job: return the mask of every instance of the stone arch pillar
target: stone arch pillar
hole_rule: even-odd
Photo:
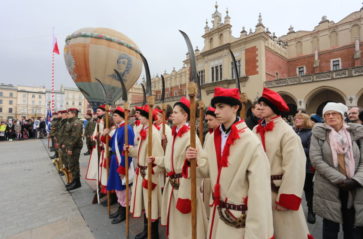
[[[306,98],[306,112],[310,114],[312,114],[316,113],[321,116],[322,110],[326,103],[329,102],[339,102],[345,104],[346,104],[345,99],[346,97],[340,92],[336,89],[332,88],[321,88],[313,91],[308,94]]]

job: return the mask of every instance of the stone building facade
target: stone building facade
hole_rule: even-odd
[[[288,28],[288,34],[278,37],[265,26],[260,13],[255,28],[247,31],[243,26],[239,36],[232,36],[231,18],[227,12],[223,18],[216,4],[210,25],[207,21],[204,30],[204,45],[201,50],[195,49],[199,77],[202,85],[202,98],[205,104],[209,105],[215,87],[219,86],[228,88],[235,87],[234,73],[229,48],[233,52],[236,58],[239,71],[241,90],[246,93],[249,100],[253,101],[261,95],[263,87],[269,87],[281,94],[294,111],[298,109],[313,113],[317,112],[325,102],[330,101],[342,102],[350,106],[363,106],[363,64],[361,55],[363,34],[363,9],[350,14],[336,23],[323,16],[320,22],[310,31],[294,31],[293,27]],[[189,78],[189,61],[187,55],[182,68],[163,74],[166,82],[166,102],[172,104],[182,96],[187,94],[186,90]],[[158,75],[152,79],[154,93],[159,100],[161,92],[161,79]],[[133,104],[140,104],[140,100],[134,100]]]

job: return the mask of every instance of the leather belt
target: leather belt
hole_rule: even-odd
[[[182,174],[180,173],[174,173],[176,174],[167,175],[168,178],[169,176],[169,181],[171,185],[174,189],[178,190],[180,185],[179,178],[183,177],[182,176]]]
[[[221,201],[220,200],[219,206],[220,208],[224,208],[226,209],[239,211],[243,212],[247,211],[247,205],[242,204],[238,205],[228,203]]]
[[[217,206],[220,219],[226,224],[233,227],[238,228],[244,228],[246,223],[246,217],[247,205],[242,205],[244,204],[237,205],[228,203],[221,201],[220,200],[218,208]],[[233,210],[242,212],[241,216],[238,217],[234,216],[230,210]]]
[[[143,166],[139,164],[137,164],[138,169],[139,168],[141,176],[144,178],[146,176],[146,172],[148,168],[147,166]],[[152,164],[152,167],[156,166],[156,164]]]

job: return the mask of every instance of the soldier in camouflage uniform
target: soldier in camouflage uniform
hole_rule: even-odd
[[[65,150],[61,147],[63,143],[64,138],[64,134],[65,126],[67,122],[68,114],[66,110],[62,110],[64,111],[59,111],[60,115],[60,117],[57,126],[55,136],[56,146],[56,150],[57,148],[59,158],[59,162],[62,168],[67,168],[67,163],[65,155]]]
[[[95,142],[92,138],[93,133],[95,129],[96,123],[95,119],[93,119],[92,114],[92,112],[88,112],[85,117],[88,121],[87,125],[86,125],[84,134],[86,141],[86,143],[88,151],[85,154],[84,152],[85,157],[86,155],[90,155],[91,152],[93,147],[95,146]]]
[[[66,187],[68,191],[81,187],[80,178],[80,171],[79,160],[80,154],[83,144],[82,139],[83,127],[83,123],[78,117],[78,109],[74,108],[70,108],[68,111],[68,121],[66,125],[65,132],[65,138],[63,142],[62,148],[65,148],[67,157],[68,168],[72,174],[73,181]]]
[[[50,139],[51,137],[52,146],[52,150],[53,148],[55,152],[53,156],[49,157],[52,159],[58,158],[58,151],[55,146],[57,142],[56,141],[55,135],[56,135],[57,126],[60,121],[60,114],[59,112],[55,112],[53,115],[53,117],[51,123],[51,129],[49,135]]]

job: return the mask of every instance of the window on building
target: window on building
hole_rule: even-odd
[[[215,81],[219,81],[219,66],[215,66]]]
[[[219,65],[219,74],[220,74],[219,79],[220,81],[224,78],[223,77],[222,71],[223,73],[222,69],[222,65]]]
[[[339,58],[337,59],[332,59],[331,62],[331,70],[333,71],[340,70],[341,68],[341,59]]]
[[[0,109],[0,113],[4,112],[3,111],[1,106]]]
[[[35,98],[35,95],[33,93],[32,98]]]
[[[13,108],[8,108],[8,113],[13,113]]]
[[[38,95],[38,98],[41,99],[42,97],[42,95]]]
[[[26,99],[26,94],[25,93],[22,95],[24,99],[25,97]]]
[[[305,66],[300,66],[296,68],[297,76],[301,76],[305,75],[306,71],[305,73]]]
[[[13,97],[13,93],[11,91],[9,94],[10,97]]]
[[[75,104],[74,100],[72,103],[73,107]]]
[[[79,102],[79,106],[82,106],[82,102]]]
[[[9,105],[12,105],[13,104],[13,100],[9,100]]]
[[[205,84],[205,72],[206,71],[202,70],[198,72],[198,76],[200,80],[201,85],[202,84]]]
[[[222,66],[223,65],[218,65],[216,66],[215,66],[211,68],[212,72],[212,82],[214,82],[222,80],[222,76],[223,74],[222,69],[223,71]]]
[[[234,79],[235,79],[236,75],[235,74],[234,62],[231,62],[231,71],[232,73],[231,78]],[[239,73],[239,76],[241,76],[241,61],[239,60],[237,61],[236,61],[238,73]]]
[[[33,101],[32,99],[32,105],[36,104],[35,103],[34,99]]]
[[[0,96],[3,96],[3,92],[0,91]]]
[[[67,107],[69,104],[67,101],[66,103]]]
[[[214,67],[211,67],[211,70],[212,82],[216,81],[215,80],[215,76]]]
[[[0,104],[4,103],[3,102],[1,98],[0,100]]]

